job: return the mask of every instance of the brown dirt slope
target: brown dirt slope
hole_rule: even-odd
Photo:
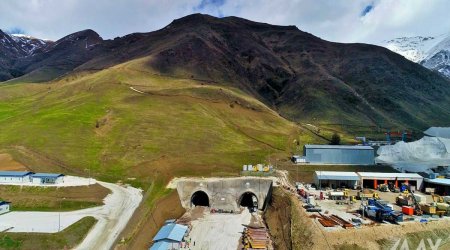
[[[4,153],[0,153],[0,171],[26,171],[27,169],[23,164],[14,160],[10,154]]]
[[[181,205],[177,191],[171,191],[170,194],[156,201],[153,209],[149,210],[147,206],[141,205],[131,219],[130,223],[139,225],[139,229],[127,227],[125,231],[121,235],[132,236],[131,242],[128,237],[126,240],[126,244],[120,244],[116,247],[119,249],[148,249],[151,244],[152,238],[157,232],[163,224],[166,219],[176,219],[180,217],[185,213],[185,209]],[[142,218],[146,218],[143,221]]]

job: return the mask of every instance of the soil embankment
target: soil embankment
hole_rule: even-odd
[[[301,210],[299,202],[293,197],[280,188],[275,188],[273,193],[272,200],[265,213],[264,218],[269,229],[274,245],[274,249],[311,249],[314,243],[313,238],[313,233],[312,229],[314,226],[311,220],[306,216],[305,212]]]
[[[151,244],[152,238],[157,232],[167,219],[176,219],[180,217],[185,213],[185,209],[181,205],[178,193],[174,189],[170,194],[159,200],[155,202],[155,205],[151,211],[147,214],[143,215],[146,219],[142,221],[143,225],[138,227],[143,229],[134,231],[136,232],[130,232],[134,229],[127,228],[126,231],[122,232],[122,235],[133,235],[132,240],[123,244],[119,244],[116,249],[148,249]],[[132,220],[138,220],[142,217],[137,213],[145,213],[144,208],[135,214],[132,219],[129,223],[135,223],[139,224],[139,222]]]

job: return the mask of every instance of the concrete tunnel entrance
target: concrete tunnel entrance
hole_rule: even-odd
[[[258,208],[258,201],[257,197],[254,193],[250,192],[244,192],[246,193],[242,194],[239,200],[239,205],[243,207],[247,207],[250,210],[257,210]]]
[[[210,206],[209,199],[208,195],[203,191],[197,191],[192,195],[191,200],[191,206],[201,206],[208,207]]]

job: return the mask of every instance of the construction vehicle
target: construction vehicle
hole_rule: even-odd
[[[442,196],[436,194],[432,194],[432,198],[434,202],[439,203],[444,203],[444,200]]]
[[[328,194],[329,199],[334,200],[344,200],[349,197],[349,191],[348,189],[344,189],[341,191],[329,191]]]
[[[387,184],[382,184],[378,185],[378,190],[382,192],[388,192],[389,190],[389,188]]]
[[[403,184],[402,187],[405,187],[407,192],[411,198],[412,202],[413,200],[414,211],[416,215],[421,215],[423,214],[423,210],[421,208],[419,203],[416,198],[416,197],[412,191],[411,190],[411,186],[408,184]]]
[[[372,198],[379,199],[379,194],[376,192],[365,189],[363,191],[359,191],[357,194],[357,198],[361,200],[361,199],[365,199]]]
[[[372,218],[378,222],[387,221],[394,223],[402,222],[403,220],[403,214],[394,210],[393,209],[393,208],[387,205],[387,202],[373,198],[369,198],[371,199],[368,199],[368,204],[363,207],[364,211],[364,212],[367,216]]]
[[[404,194],[400,194],[400,195],[396,197],[396,204],[399,206],[411,206],[413,205],[413,201],[410,195]]]
[[[428,204],[419,204],[420,208],[423,212],[424,213],[429,215],[433,215],[436,214],[436,207],[432,205]]]
[[[432,194],[432,198],[435,203],[436,207],[436,213],[438,214],[442,214],[447,216],[450,215],[450,206],[447,198],[436,194]]]

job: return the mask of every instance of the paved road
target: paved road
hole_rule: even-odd
[[[103,182],[96,182],[112,191],[104,200],[105,205],[98,207],[68,212],[11,212],[0,216],[0,232],[9,228],[8,232],[31,232],[54,233],[67,227],[79,220],[87,216],[94,216],[98,221],[83,241],[76,249],[93,249],[98,250],[105,249],[110,249],[121,232],[123,230],[142,199],[142,191],[131,187],[126,188],[115,184]]]

